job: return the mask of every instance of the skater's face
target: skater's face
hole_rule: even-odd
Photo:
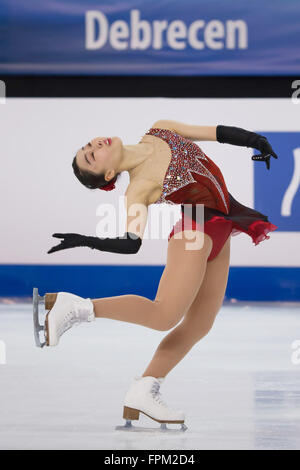
[[[88,172],[95,175],[104,175],[106,180],[108,181],[116,175],[115,169],[122,153],[122,140],[118,136],[113,137],[97,137],[91,140],[76,153],[76,161],[78,166],[81,171]]]

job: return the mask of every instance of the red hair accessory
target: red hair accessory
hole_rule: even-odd
[[[116,179],[117,178],[113,179],[107,184],[106,185],[99,188],[101,190],[110,191],[114,189],[115,189],[115,183]]]

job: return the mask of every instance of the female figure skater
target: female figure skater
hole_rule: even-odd
[[[137,253],[140,248],[147,220],[147,210],[142,212],[137,230],[131,228],[137,217],[129,214],[131,205],[137,203],[147,208],[150,204],[157,203],[181,204],[182,218],[176,223],[168,237],[167,262],[154,300],[136,295],[125,295],[94,299],[86,299],[70,293],[46,294],[50,310],[45,319],[45,334],[48,347],[57,345],[61,335],[75,323],[93,320],[97,318],[108,318],[137,324],[162,331],[171,330],[160,343],[151,361],[141,376],[135,378],[125,397],[123,417],[128,420],[138,419],[140,412],[161,423],[184,423],[184,413],[170,408],[163,402],[159,388],[165,377],[196,343],[208,333],[222,304],[228,279],[231,236],[243,232],[249,235],[256,245],[263,240],[270,238],[267,233],[279,228],[268,221],[268,217],[236,201],[228,191],[221,170],[193,141],[215,141],[258,149],[262,154],[251,156],[253,160],[264,161],[269,169],[271,156],[278,158],[267,139],[263,136],[237,127],[219,125],[207,127],[187,124],[169,120],[160,120],[155,123],[137,145],[123,145],[119,137],[108,138],[100,137],[94,139],[78,151],[73,161],[73,169],[80,182],[89,188],[114,189],[116,180],[122,171],[129,171],[130,181],[125,194],[126,198],[127,222],[124,236],[113,238],[102,238],[73,234],[56,233],[52,236],[61,239],[60,244],[50,249],[48,253],[80,246],[112,252],[131,254]],[[193,208],[198,204],[204,204],[204,232],[193,212],[188,218],[192,223],[192,231],[184,229],[187,220],[184,211],[184,204],[191,204]],[[202,231],[203,242],[200,249],[186,249],[187,244],[198,231]]]

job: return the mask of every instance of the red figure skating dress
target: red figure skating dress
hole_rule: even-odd
[[[155,203],[181,204],[181,209],[183,214],[185,204],[191,204],[192,209],[198,204],[204,204],[204,232],[210,235],[213,241],[213,247],[208,260],[209,261],[216,257],[229,236],[239,234],[243,232],[251,237],[255,245],[266,239],[271,238],[266,234],[277,229],[277,226],[268,221],[267,216],[238,202],[228,191],[222,174],[219,168],[202,150],[199,146],[192,141],[168,129],[152,128],[145,135],[154,135],[168,143],[171,150],[171,160],[164,178],[163,191],[160,197]],[[188,215],[184,211],[184,226],[183,217],[175,224],[169,235],[168,240],[176,233],[185,228]],[[195,212],[190,213],[191,229],[199,228]]]

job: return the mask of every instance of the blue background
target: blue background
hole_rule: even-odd
[[[300,0],[254,0],[250,1],[238,0],[187,0],[183,1],[173,0],[148,1],[144,0],[123,1],[73,0],[45,1],[35,0],[2,0],[0,5],[1,28],[0,73],[17,74],[21,73],[98,75],[289,75],[300,74]],[[97,10],[105,14],[110,26],[115,20],[124,20],[130,27],[130,13],[131,9],[139,9],[142,20],[147,20],[152,25],[153,20],[165,20],[169,23],[174,20],[182,20],[187,27],[199,18],[207,22],[215,18],[224,24],[228,20],[240,19],[246,22],[248,27],[248,49],[225,49],[216,50],[206,47],[202,50],[196,50],[188,45],[185,50],[174,50],[167,45],[165,31],[162,50],[154,50],[151,46],[144,50],[116,50],[108,43],[100,49],[92,50],[85,50],[85,13],[89,10]],[[203,31],[199,30],[198,39],[203,39]]]
[[[270,170],[267,171],[265,162],[254,162],[254,205],[255,209],[267,215],[270,221],[279,227],[276,231],[300,231],[300,188],[299,186],[292,203],[290,216],[285,216],[281,215],[281,207],[283,198],[291,180],[294,169],[294,163],[293,150],[300,147],[300,132],[269,132],[259,131],[259,133],[267,137],[279,159],[271,157],[270,166]],[[253,154],[259,154],[256,150]]]

